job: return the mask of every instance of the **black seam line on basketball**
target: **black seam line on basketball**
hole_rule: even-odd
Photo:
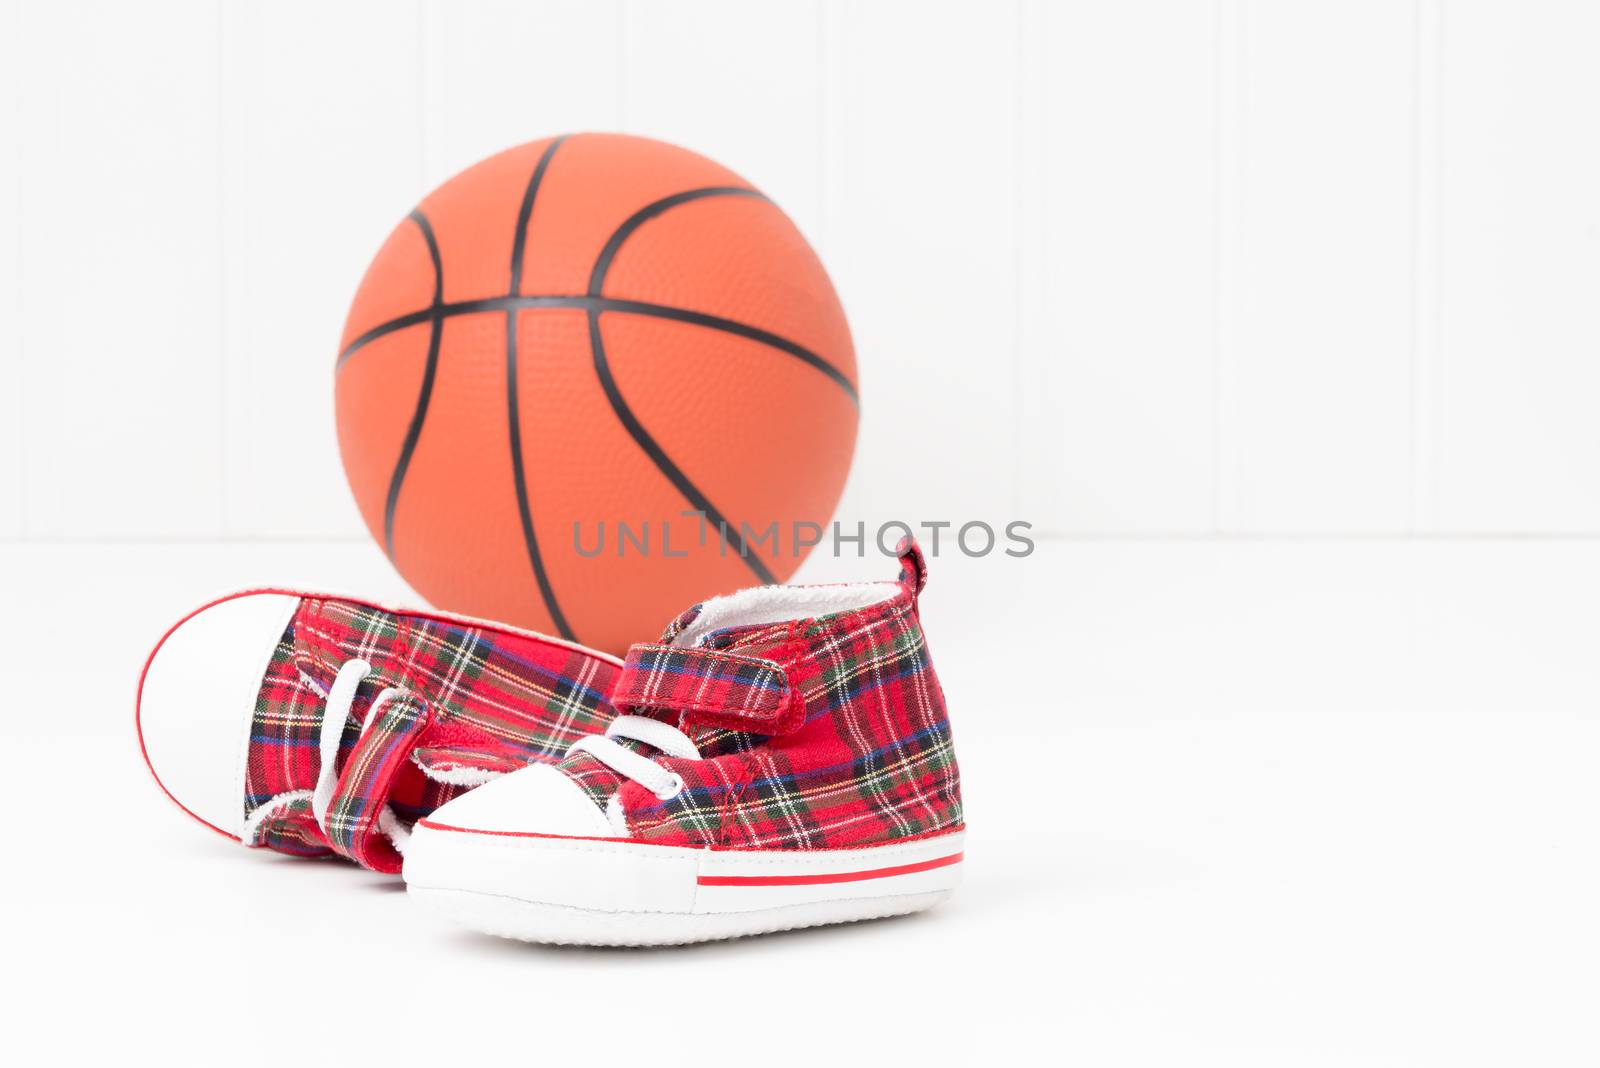
[[[440,349],[443,321],[438,311],[443,305],[443,273],[441,256],[434,232],[428,219],[419,209],[411,212],[409,218],[420,230],[428,248],[435,279],[433,302],[430,309],[431,327],[427,357],[417,400],[391,479],[385,503],[384,520],[384,549],[390,560],[394,559],[394,524],[399,496],[425,421],[434,385]]]
[[[670,458],[649,433],[625,401],[610,369],[603,342],[599,310],[589,310],[588,319],[592,357],[598,378],[616,416],[658,469],[705,518],[714,522],[723,540],[734,545],[741,559],[762,582],[772,585],[777,579],[759,557],[752,555],[741,532],[733,529],[724,515]],[[700,199],[722,196],[748,196],[766,200],[758,191],[742,187],[710,187],[686,191],[663,198],[641,208],[621,224],[605,244],[592,269],[589,287],[590,297],[602,297],[606,277],[617,253],[626,241],[640,226],[674,207]]]
[[[520,291],[528,228],[535,199],[550,161],[556,151],[568,137],[562,136],[554,139],[541,155],[531,176],[520,205],[514,235],[508,292],[512,296],[518,295]]]
[[[530,295],[487,298],[447,303],[437,313],[443,318],[517,308],[569,308],[631,314],[686,323],[738,336],[781,351],[802,361],[832,380],[844,390],[854,404],[859,403],[856,387],[843,373],[816,353],[784,337],[738,321],[675,306],[618,298],[581,296]],[[434,315],[430,310],[406,315],[381,325],[354,341],[339,358],[339,365],[368,343],[390,333],[429,321]]]
[[[522,449],[518,388],[517,327],[518,307],[511,306],[506,309],[506,379],[509,443],[518,511],[526,551],[542,598],[555,626],[563,638],[576,641],[576,636],[561,610],[543,561],[533,524]],[[520,286],[527,231],[537,195],[552,157],[565,139],[557,137],[542,153],[530,178],[520,206],[510,268],[508,296],[516,298]]]
[[[674,486],[706,519],[715,524],[724,539],[733,542],[740,556],[763,583],[772,584],[778,580],[759,557],[751,555],[742,534],[732,528],[727,519],[667,455],[634,415],[622,397],[606,360],[600,326],[600,311],[589,310],[588,319],[591,348],[598,378],[615,414],[640,448]]]
[[[628,238],[644,223],[675,207],[700,199],[723,196],[745,196],[771,203],[760,191],[751,188],[734,186],[718,186],[688,190],[659,199],[638,210],[618,227],[602,249],[592,269],[588,292],[591,297],[602,297],[604,280],[611,267],[616,254]]]

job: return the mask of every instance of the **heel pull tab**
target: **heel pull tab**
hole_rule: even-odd
[[[910,588],[914,599],[918,597],[927,584],[927,568],[923,554],[914,537],[908,534],[901,538],[897,544],[895,552],[901,566],[898,582]]]

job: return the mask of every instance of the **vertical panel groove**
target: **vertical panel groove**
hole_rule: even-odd
[[[217,187],[215,213],[217,269],[215,303],[218,375],[217,412],[227,412],[232,386],[229,350],[228,304],[229,282],[229,232],[228,225],[230,198],[228,187],[228,35],[229,5],[219,5],[216,16],[215,48],[216,140],[216,177]],[[219,463],[221,481],[215,502],[217,531],[221,537],[229,532],[230,507],[227,487],[231,481],[229,436],[225,423],[218,423],[213,453]]]
[[[1440,250],[1440,82],[1440,0],[1414,0],[1415,62],[1413,92],[1412,310],[1410,473],[1411,533],[1430,533],[1436,526],[1437,487],[1435,422],[1437,407],[1441,275]]]
[[[0,542],[24,537],[25,517],[23,510],[26,437],[22,432],[22,414],[28,401],[24,395],[22,312],[22,283],[24,275],[23,230],[23,147],[22,80],[19,68],[22,22],[19,0],[0,0],[0,105],[0,149],[10,160],[0,175],[0,225],[8,231],[5,243],[0,246],[0,300],[5,301],[0,319],[0,375],[6,387],[0,391]]]
[[[1025,221],[1023,210],[1030,182],[1028,171],[1034,161],[1030,159],[1027,146],[1037,140],[1028,126],[1029,113],[1027,98],[1031,88],[1027,35],[1031,27],[1031,5],[1021,0],[1012,0],[1016,33],[1014,62],[1016,67],[1014,109],[1012,240],[1012,266],[1014,281],[1012,297],[1011,408],[1012,418],[1008,420],[1010,471],[1009,476],[1010,490],[1009,513],[1001,521],[1022,518],[1024,437],[1022,420],[1017,417],[1023,408],[1023,377],[1026,366],[1026,332],[1024,291],[1029,283],[1024,245]]]
[[[1215,52],[1214,204],[1212,380],[1212,533],[1234,532],[1239,522],[1239,458],[1234,434],[1236,414],[1233,399],[1239,306],[1238,275],[1243,209],[1242,161],[1245,133],[1244,90],[1245,0],[1217,0]]]
[[[22,412],[25,533],[43,538],[217,536],[223,475],[216,443],[220,435],[218,329],[220,315],[217,148],[217,8],[197,0],[164,4],[159,19],[132,4],[26,5],[13,76],[22,83],[23,188],[27,206],[19,229],[26,270],[17,287],[26,402]],[[86,313],[80,294],[93,293],[93,309]]]

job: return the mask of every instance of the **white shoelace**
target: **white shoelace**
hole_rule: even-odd
[[[339,776],[336,767],[342,737],[358,687],[371,672],[371,666],[366,660],[352,659],[341,666],[326,696],[319,741],[320,768],[311,799],[313,815],[326,835],[328,810],[335,792]],[[388,701],[405,693],[402,688],[390,687],[380,692],[369,705],[361,727],[363,734],[370,728],[382,706]]]
[[[582,737],[569,748],[568,754],[584,750],[620,775],[644,786],[662,800],[667,800],[677,795],[686,785],[681,776],[664,768],[653,760],[626,747],[615,740],[620,738],[642,742],[669,756],[687,759],[701,759],[698,749],[682,731],[668,724],[647,717],[624,715],[616,718],[603,734]]]

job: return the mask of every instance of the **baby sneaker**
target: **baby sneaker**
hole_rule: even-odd
[[[150,655],[139,683],[135,721],[144,758],[162,791],[197,821],[248,846],[307,856],[338,855],[381,872],[399,872],[409,830],[418,818],[481,783],[532,763],[559,759],[580,739],[607,726],[614,713],[607,699],[621,669],[619,660],[570,643],[495,624],[440,614],[393,611],[365,602],[289,591],[259,590],[226,597],[197,609],[166,632]]]
[[[411,895],[484,932],[532,941],[608,945],[683,943],[914,912],[943,901],[960,879],[964,832],[958,774],[943,696],[927,652],[916,603],[926,575],[920,551],[906,542],[899,580],[845,585],[753,588],[698,604],[671,624],[660,643],[632,647],[612,697],[620,715],[603,731],[578,740],[560,762],[523,768],[441,807],[416,825],[403,873]]]

